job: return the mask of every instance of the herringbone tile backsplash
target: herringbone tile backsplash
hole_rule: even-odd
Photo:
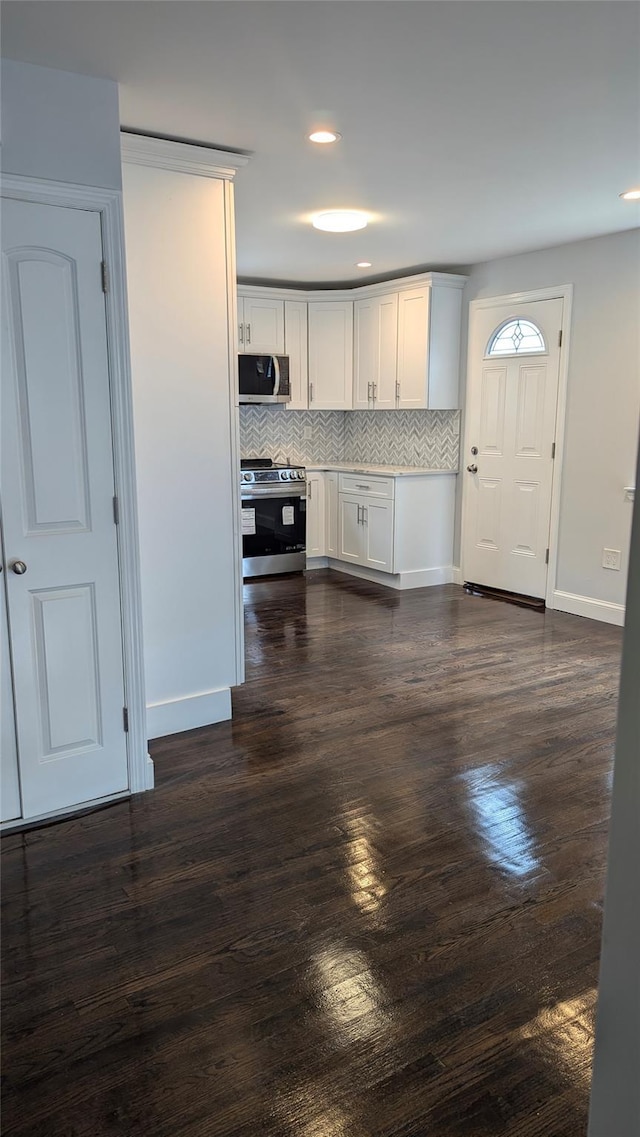
[[[328,462],[347,462],[421,466],[438,469],[458,470],[459,456],[460,411],[290,411],[281,406],[240,406],[240,440],[242,457],[270,457],[275,461],[305,464]]]

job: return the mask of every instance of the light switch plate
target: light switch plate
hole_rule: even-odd
[[[635,498],[635,487],[625,487],[624,492],[624,498],[625,502],[634,502]]]

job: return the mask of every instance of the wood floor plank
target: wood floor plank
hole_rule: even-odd
[[[561,613],[541,613],[468,595],[453,586],[399,593],[366,582],[323,571],[246,584],[247,684],[233,693],[234,721],[153,742],[157,790],[79,819],[2,839],[4,1135],[13,1137],[581,1137],[586,1129],[621,638],[621,630]]]

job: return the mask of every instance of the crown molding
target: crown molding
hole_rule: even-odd
[[[121,136],[121,154],[123,162],[175,171],[200,176],[231,181],[239,169],[245,166],[249,160],[247,156],[217,149],[122,131]]]
[[[290,300],[323,301],[329,302],[334,301],[366,299],[395,292],[402,292],[425,286],[448,287],[460,291],[468,279],[465,275],[436,272],[426,272],[405,277],[398,277],[372,284],[365,284],[354,287],[349,285],[320,289],[309,288],[302,285],[298,288],[237,283],[238,294],[244,297],[262,298],[266,295],[275,299]]]

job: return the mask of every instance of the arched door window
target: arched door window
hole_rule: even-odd
[[[486,352],[487,357],[511,355],[539,354],[547,351],[543,335],[540,329],[531,320],[511,318],[499,326],[492,335],[489,341]]]

